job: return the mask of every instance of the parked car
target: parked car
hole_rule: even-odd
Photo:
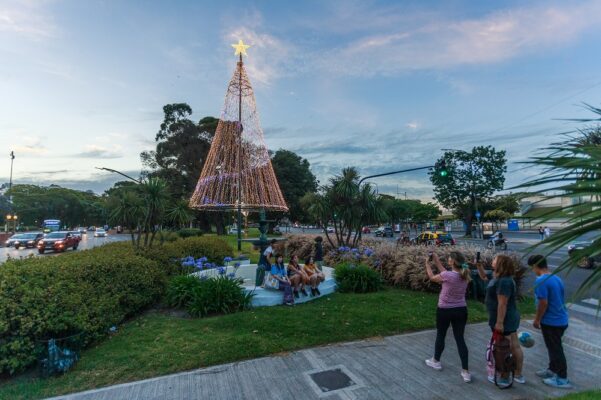
[[[326,227],[324,230],[324,232],[330,233],[334,233],[335,231],[333,227]]]
[[[371,231],[369,227],[365,226],[362,228],[362,232],[363,234],[367,234],[371,233]]]
[[[378,237],[393,237],[394,235],[394,233],[392,227],[388,226],[384,227],[379,227],[375,232],[375,236]]]
[[[105,237],[107,236],[107,232],[103,229],[99,228],[97,228],[94,233],[94,237]]]
[[[80,238],[67,231],[60,231],[56,232],[52,232],[45,235],[37,244],[38,251],[40,254],[44,254],[44,252],[49,250],[57,252],[62,252],[69,248],[73,248],[73,250],[76,250],[80,241]]]
[[[22,247],[27,248],[32,248],[36,247],[37,243],[43,236],[43,232],[27,232],[29,233],[16,234],[10,237],[5,243],[6,247],[14,247],[16,250]]]
[[[601,254],[593,257],[583,256],[576,260],[576,266],[583,268],[594,268],[597,264],[601,263]],[[568,254],[573,257],[575,256],[575,252],[586,249],[593,244],[593,241],[579,241],[571,243],[567,246]]]
[[[436,244],[436,241],[438,237],[438,235],[436,232],[426,231],[424,232],[423,232],[412,240],[413,243],[419,245],[423,244],[426,245],[432,245]]]
[[[456,242],[451,233],[444,233],[440,234],[438,233],[435,235],[437,235],[435,243],[438,246],[443,246],[454,245],[457,243]]]

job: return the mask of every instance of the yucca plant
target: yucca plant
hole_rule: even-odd
[[[542,216],[543,222],[555,218],[568,218],[566,226],[543,243],[547,245],[544,251],[548,254],[578,239],[585,234],[601,230],[601,125],[581,129],[561,142],[553,144],[544,150],[546,155],[534,157],[526,163],[543,169],[543,173],[537,178],[516,187],[533,189],[547,199],[567,197],[572,199],[572,204],[555,209]],[[590,258],[601,254],[601,235],[599,235],[588,248],[575,252],[556,269],[555,273],[572,270],[582,258]],[[601,269],[596,269],[580,286],[575,296],[579,296],[591,289],[601,289]],[[601,109],[587,106],[589,110],[601,116]],[[601,121],[601,118],[577,120],[581,122]],[[532,247],[530,251],[538,250],[541,244]],[[545,192],[557,193],[552,195],[544,195]]]

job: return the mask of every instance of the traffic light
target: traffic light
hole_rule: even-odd
[[[436,170],[439,176],[443,178],[447,177],[449,173],[447,168],[446,166],[446,162],[443,158],[443,160],[439,162],[438,161],[435,167]]]

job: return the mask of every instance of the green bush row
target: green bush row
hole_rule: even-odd
[[[172,277],[169,283],[167,291],[167,300],[169,305],[173,307],[182,308],[186,309],[191,316],[202,317],[218,314],[227,314],[248,309],[251,307],[252,293],[246,293],[239,278],[233,278],[223,275],[206,279],[200,279],[196,276],[184,275]]]
[[[8,261],[0,267],[0,372],[13,374],[24,369],[35,362],[45,346],[43,340],[58,338],[81,333],[80,341],[85,345],[105,335],[110,327],[119,323],[155,302],[164,291],[166,280],[164,272],[158,263],[146,258],[135,255],[133,251],[123,248],[113,251],[107,251],[101,247],[92,250],[82,251],[59,256]]]
[[[233,254],[233,249],[222,239],[215,237],[191,237],[155,245],[152,249],[134,250],[130,241],[114,243],[88,250],[68,253],[55,257],[43,257],[9,261],[0,265],[0,373],[13,373],[21,371],[34,363],[44,348],[43,340],[68,336],[81,333],[81,344],[85,345],[105,335],[110,327],[137,313],[156,302],[164,293],[169,276],[181,271],[180,259],[189,255],[196,257],[207,256],[211,262],[221,262],[223,258]]]
[[[335,277],[338,289],[341,292],[348,292],[361,293],[374,292],[378,290],[382,287],[382,279],[379,273],[365,264],[341,263],[335,267]]]

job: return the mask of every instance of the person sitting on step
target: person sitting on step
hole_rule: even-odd
[[[307,284],[309,279],[307,275],[301,268],[299,264],[297,255],[293,255],[288,265],[288,277],[292,286],[294,289],[294,294],[295,298],[299,298],[299,290],[305,296],[309,296],[305,289],[306,282]]]
[[[308,277],[311,288],[311,295],[313,296],[317,295],[321,295],[318,287],[320,283],[325,280],[325,276],[322,271],[321,272],[315,263],[313,256],[309,256],[305,261],[304,265],[303,270]]]

